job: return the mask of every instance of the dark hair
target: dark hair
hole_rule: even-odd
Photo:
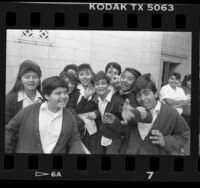
[[[137,79],[140,75],[141,77],[141,73],[137,70],[133,68],[126,68],[123,72],[127,71],[132,73],[135,77]]]
[[[154,94],[158,91],[157,90],[155,83],[151,80],[151,75],[152,74],[149,73],[145,74],[137,78],[135,82],[135,92],[136,94],[142,90],[143,89],[150,89]]]
[[[183,87],[187,87],[187,82],[191,80],[191,74],[187,74],[184,76],[184,80],[182,81],[182,85]]]
[[[91,82],[94,86],[94,83],[99,81],[103,79],[105,79],[107,82],[108,85],[110,83],[110,79],[106,74],[105,72],[101,71],[100,71],[96,74],[95,74],[91,81]]]
[[[25,73],[32,71],[38,75],[40,79],[42,75],[42,73],[40,68],[34,61],[30,60],[26,60],[20,64],[19,69],[15,83],[12,89],[9,93],[16,92],[17,92],[24,89],[24,87],[22,83],[21,78]],[[39,81],[39,84],[36,89],[39,91],[40,91],[41,87],[41,81]]]
[[[85,69],[89,69],[91,72],[93,76],[94,74],[94,73],[90,65],[86,63],[82,64],[80,64],[77,68],[77,73],[78,73],[83,70]]]
[[[77,65],[73,64],[68,64],[70,65],[66,65],[63,70],[63,72],[66,72],[70,69],[72,69],[77,72]]]
[[[62,71],[59,76],[61,79],[65,80],[66,76],[70,81],[70,82],[76,85],[77,85],[77,80],[75,76],[71,73],[70,72],[66,72]]]
[[[43,80],[42,85],[42,94],[45,95],[49,95],[47,96],[51,95],[51,94],[55,89],[59,87],[66,88],[68,92],[68,87],[66,82],[64,80],[57,76],[51,76],[53,77],[49,77]]]
[[[178,73],[177,72],[173,72],[170,77],[175,76],[177,80],[180,80],[181,79],[181,75]]]
[[[120,76],[121,72],[121,66],[116,62],[111,62],[107,64],[105,70],[106,73],[111,66],[116,69],[117,69]]]

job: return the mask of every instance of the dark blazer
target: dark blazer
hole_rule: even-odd
[[[122,118],[121,115],[123,103],[124,102],[122,98],[117,94],[113,94],[113,95],[110,102],[109,101],[106,107],[105,112],[115,115],[115,122],[111,125],[107,124],[102,122],[100,113],[98,109],[98,100],[97,95],[94,95],[92,100],[91,101],[87,101],[87,100],[83,98],[79,103],[79,113],[94,111],[96,114],[98,118],[97,120],[99,125],[99,127],[98,127],[102,135],[108,138],[113,139],[119,139],[122,137],[122,133],[120,129],[118,128],[116,130],[112,127],[119,127],[121,128],[121,122]]]
[[[23,101],[17,102],[18,94],[19,93],[9,93],[6,97],[6,102],[5,117],[5,124],[9,124],[8,123],[17,113],[18,112],[22,109],[23,103]]]
[[[181,150],[185,144],[189,141],[190,137],[190,129],[187,124],[184,120],[178,113],[175,109],[166,105],[161,103],[161,107],[160,112],[151,129],[152,130],[154,129],[158,130],[163,134],[165,142],[165,146],[163,147],[160,146],[156,144],[153,144],[149,137],[151,130],[149,133],[143,142],[140,136],[139,131],[137,126],[132,127],[130,135],[128,138],[128,140],[125,154],[130,154],[137,155],[135,154],[157,155],[177,155],[181,153]]]
[[[118,94],[113,94],[113,95],[110,102],[109,101],[106,107],[105,112],[106,113],[110,113],[114,115],[115,115],[115,120],[113,124],[112,125],[101,122],[100,130],[101,130],[103,136],[104,136],[111,139],[121,139],[123,135],[123,133],[122,131],[117,129],[113,129],[113,127],[115,127],[122,126],[121,121],[122,121],[122,117],[121,114],[124,101],[123,100]]]
[[[70,110],[71,111],[75,111],[77,104],[77,103],[80,93],[79,91],[76,87],[70,95],[69,93],[69,98],[66,108]]]
[[[78,89],[76,87],[73,92],[70,94],[69,95],[69,99],[66,107],[73,115],[76,121],[78,129],[81,135],[84,134],[85,129],[85,125],[82,119],[78,116],[76,111],[77,107],[77,103],[80,93]]]
[[[15,92],[7,94],[6,98],[6,102],[5,117],[5,124],[8,124],[9,121],[22,109],[23,105],[23,101],[21,101],[17,102],[18,96],[18,92]],[[42,101],[46,101],[42,98],[41,99]]]
[[[19,111],[13,119],[6,125],[5,132],[5,152],[8,153],[43,153],[42,145],[40,137],[39,128],[39,113],[40,107],[42,103],[36,103],[25,108]],[[83,154],[84,152],[80,140],[80,136],[78,132],[75,120],[71,113],[68,110],[64,109],[63,114],[62,127],[60,135],[54,148],[52,153],[65,153],[66,149],[71,153]]]
[[[150,111],[147,111],[147,117],[145,119],[141,119],[140,113],[139,111],[135,109],[134,112],[135,118],[129,121],[127,125],[125,125],[121,124],[122,117],[121,116],[122,111],[123,107],[123,104],[126,99],[129,99],[130,103],[130,105],[134,108],[138,107],[139,105],[136,100],[135,95],[132,91],[131,93],[124,95],[115,94],[115,96],[118,96],[118,98],[114,97],[116,98],[116,101],[120,102],[120,108],[118,108],[119,112],[118,111],[118,116],[120,121],[117,120],[117,123],[115,123],[111,126],[109,126],[109,129],[111,129],[115,132],[122,133],[120,134],[124,136],[122,137],[129,137],[130,132],[132,127],[136,127],[137,126],[137,122],[151,123],[152,121],[152,115]],[[125,138],[123,142],[127,140]]]

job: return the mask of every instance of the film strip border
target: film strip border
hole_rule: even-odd
[[[199,181],[200,175],[200,160],[198,154],[198,127],[193,125],[198,121],[198,110],[192,108],[193,113],[192,122],[191,147],[191,155],[186,157],[172,156],[98,156],[56,155],[21,155],[17,154],[11,155],[5,155],[3,142],[0,143],[0,179],[47,179],[86,180],[99,180],[142,181]],[[198,9],[200,5],[174,5],[174,12],[164,11],[158,8],[153,11],[123,11],[89,10],[89,4],[66,4],[62,5],[48,4],[20,4],[11,3],[7,4],[2,4],[0,14],[0,31],[4,34],[0,37],[5,44],[5,29],[12,29],[30,28],[34,29],[43,28],[49,29],[90,30],[119,30],[142,31],[175,31],[192,32],[193,35],[192,42],[192,72],[194,72],[198,69],[199,55],[199,29],[200,25]],[[1,138],[4,138],[3,129],[1,127]],[[4,114],[4,109],[1,109],[1,114]],[[198,92],[194,97],[198,97]],[[6,52],[2,51],[1,55]]]
[[[46,179],[85,180],[95,180],[128,181],[189,181],[198,181],[200,173],[200,160],[195,163],[195,168],[192,168],[190,157],[174,157],[166,156],[162,157],[158,156],[136,156],[138,157],[130,156],[102,156],[96,155],[92,156],[68,155],[37,155],[7,155],[2,159],[0,171],[1,175],[1,179],[13,179],[17,180],[28,179],[32,180],[35,179]],[[185,177],[189,175],[189,179]],[[193,178],[190,177],[192,173]]]
[[[103,13],[98,23],[98,29],[108,29],[110,28],[115,29],[119,28],[119,23],[120,19],[122,22],[120,26],[122,26],[120,28],[129,29],[134,28],[136,29],[142,27],[142,28],[146,26],[147,28],[158,29],[166,29],[171,28],[172,30],[175,29],[185,29],[189,28],[189,24],[186,20],[186,16],[184,14],[180,14],[174,15],[172,17],[171,27],[168,27],[166,23],[170,23],[168,21],[168,16],[164,17],[160,14],[156,13],[152,13],[148,18],[140,16],[136,15],[138,14],[131,13],[124,15],[124,19],[120,18],[113,18],[113,14],[111,13]],[[77,27],[80,29],[92,29],[92,28],[97,26],[95,22],[92,22],[96,20],[91,18],[94,17],[89,13],[84,13],[84,12],[77,15],[76,15],[78,18],[74,20],[76,22],[70,24],[72,25],[71,26],[76,28]],[[28,24],[24,23],[25,25],[36,29],[41,27],[45,27],[46,24],[43,22],[45,19],[43,21],[43,15],[39,12],[32,12],[29,16],[29,20],[27,19]],[[55,21],[51,23],[48,27],[55,27],[60,29],[65,28],[68,26],[70,27],[69,23],[66,23],[66,14],[63,12],[58,12],[53,15],[53,19],[51,19]],[[14,28],[19,24],[23,27],[23,26],[22,22],[18,23],[19,22],[18,15],[14,12],[7,12],[6,15],[6,26]],[[141,23],[146,23],[150,25],[144,25]],[[141,21],[145,20],[145,22]],[[121,17],[120,13],[119,16]]]
[[[2,18],[3,25],[10,29],[19,28],[30,28],[35,29],[39,28],[60,29],[77,29],[86,30],[93,29],[97,30],[99,29],[110,30],[108,29],[117,30],[156,30],[169,31],[178,30],[183,31],[191,30],[195,23],[190,21],[193,16],[198,12],[198,5],[188,5],[189,7],[183,5],[163,4],[156,4],[151,6],[147,6],[150,4],[135,4],[134,8],[128,4],[125,12],[121,6],[121,10],[106,10],[106,3],[96,3],[74,4],[65,4],[61,5],[53,4],[29,4],[31,3],[23,4],[14,4],[10,3],[5,5],[7,9],[2,8],[1,14]],[[190,14],[188,13],[190,8],[191,11]],[[93,6],[89,4],[94,4]],[[120,5],[117,6],[120,8]]]

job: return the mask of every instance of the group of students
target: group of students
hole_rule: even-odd
[[[6,95],[5,132],[5,153],[44,153],[48,154],[55,153],[90,154],[131,154],[135,155],[139,154],[143,155],[147,154],[152,155],[179,155],[184,154],[184,146],[190,141],[190,129],[183,117],[168,101],[164,99],[160,100],[156,86],[151,78],[151,74],[146,74],[142,75],[139,71],[133,68],[127,68],[122,71],[120,65],[115,62],[108,63],[104,71],[100,71],[95,74],[89,64],[81,64],[77,66],[73,64],[67,65],[59,75],[46,78],[40,83],[42,75],[39,65],[30,60],[26,60],[20,65],[19,70],[15,84],[12,90]]]

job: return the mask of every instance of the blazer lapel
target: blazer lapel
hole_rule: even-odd
[[[19,112],[23,107],[23,101],[19,101],[18,103],[17,101],[17,112]]]
[[[39,148],[43,154],[44,152],[42,146],[41,137],[40,139],[39,124],[39,117],[40,107],[42,103],[38,103],[37,105],[36,103],[36,108],[33,115],[34,119],[33,117],[33,125],[34,133],[36,136],[37,143],[39,144]]]
[[[104,113],[108,112],[109,114],[111,109],[111,104],[113,103],[109,102],[108,101],[106,108],[105,107],[105,112]]]
[[[113,109],[114,99],[114,97],[112,97],[116,94],[113,94],[111,98],[111,101],[109,101],[105,109],[105,113],[106,112],[110,113],[112,111],[117,109]]]

